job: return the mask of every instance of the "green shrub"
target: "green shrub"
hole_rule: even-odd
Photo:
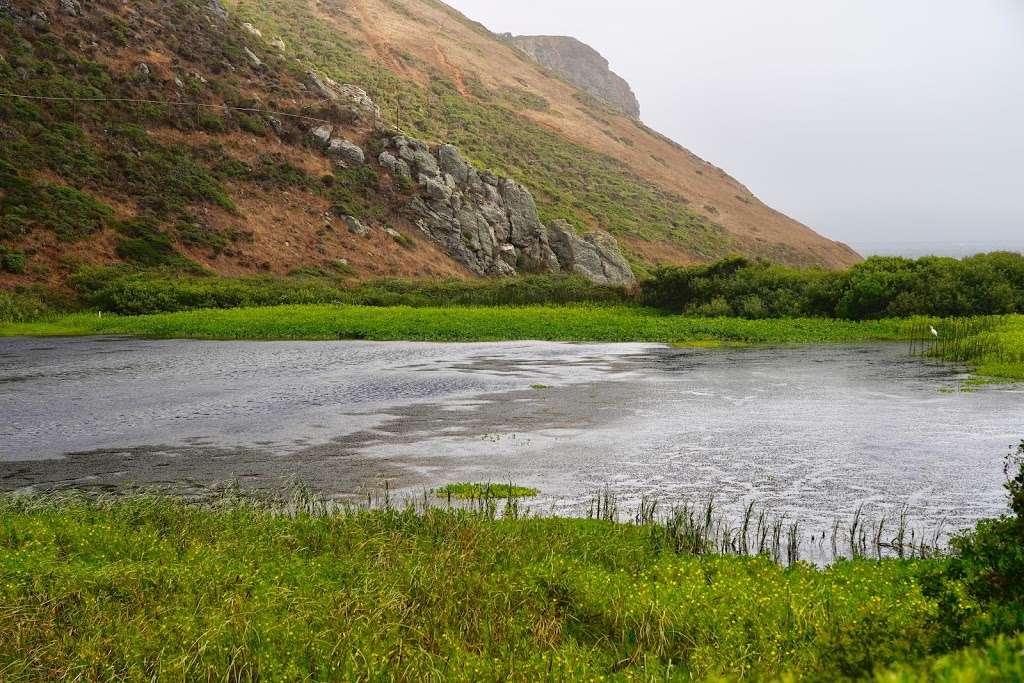
[[[12,165],[0,159],[0,233],[0,237],[13,237],[25,234],[33,227],[41,227],[54,231],[60,239],[67,241],[77,241],[99,230],[109,222],[113,215],[113,210],[97,201],[91,196],[75,189],[31,180],[20,175]]]
[[[340,259],[338,260],[332,260],[328,265],[338,274],[342,276],[353,276],[357,274],[356,269],[345,260]]]
[[[401,246],[407,249],[415,249],[416,245],[415,241],[411,238],[403,233],[394,230],[393,232],[389,233],[394,241]]]
[[[0,251],[0,269],[13,274],[24,274],[26,265],[26,258],[24,253],[11,251],[5,252]]]
[[[952,546],[958,551],[958,570],[973,594],[980,599],[1000,601],[1004,603],[1016,603],[1018,609],[1024,610],[1024,441],[1009,457],[1008,455],[1006,469],[1009,479],[1006,484],[1012,515],[982,522],[972,531],[953,538]],[[1019,625],[1024,628],[1024,620]]]
[[[211,133],[222,133],[226,132],[227,128],[226,124],[223,118],[204,109],[200,109],[197,118],[200,127],[204,130]]]
[[[816,316],[859,320],[922,315],[938,317],[972,316],[1024,312],[1024,255],[1009,253],[991,253],[963,259],[928,257],[915,260],[890,257],[873,257],[844,272],[793,269],[738,257],[722,260],[709,265],[658,268],[642,284],[642,302],[677,313],[730,315],[750,318]]]
[[[43,301],[36,297],[8,291],[0,291],[0,321],[5,323],[30,322],[46,317],[52,311]]]
[[[145,268],[167,267],[175,269],[190,270],[199,269],[196,264],[179,253],[168,238],[151,220],[142,218],[120,224],[117,229],[122,235],[116,247],[116,254],[128,263]]]
[[[176,212],[193,202],[209,202],[231,211],[235,211],[235,205],[209,169],[201,163],[196,151],[184,145],[167,146],[152,139],[144,129],[136,125],[112,126],[107,133],[107,160],[119,173],[127,185],[126,190],[136,198],[142,208],[158,215]]]
[[[501,305],[523,305],[549,303],[622,303],[629,300],[629,294],[621,288],[595,285],[578,276],[534,276],[482,281],[445,280],[439,281],[417,281],[394,279],[372,281],[349,287],[342,286],[337,278],[324,277],[323,269],[308,267],[295,270],[296,278],[266,278],[168,277],[158,272],[148,273],[122,268],[83,268],[68,281],[86,304],[107,311],[126,314],[160,313],[207,308],[225,308],[289,304],[346,303],[376,306]],[[161,265],[175,265],[161,260],[167,255],[153,245],[152,226],[136,226],[128,237],[144,243],[132,247],[140,253],[124,251],[135,259],[148,258]],[[351,275],[352,268],[335,262],[330,265],[339,276]]]

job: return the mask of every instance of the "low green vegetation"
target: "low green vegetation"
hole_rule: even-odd
[[[337,508],[303,491],[284,502],[232,492],[200,504],[160,496],[90,497],[80,494],[0,496],[0,668],[5,680],[466,680],[815,680],[944,681],[1018,680],[1022,671],[1024,506],[1024,466],[1011,459],[1019,473],[1008,486],[1014,515],[983,523],[954,540],[952,555],[927,559],[845,560],[823,570],[799,561],[786,568],[768,557],[707,554],[664,543],[671,522],[523,517],[516,507],[441,508],[421,507]]]
[[[220,232],[191,218],[192,211],[200,206],[235,211],[225,180],[247,180],[269,189],[298,186],[311,189],[315,184],[277,155],[263,155],[251,166],[232,157],[215,139],[201,144],[162,141],[149,132],[158,129],[223,133],[241,129],[257,135],[264,119],[244,114],[215,113],[210,109],[139,103],[125,104],[125,100],[168,101],[191,100],[209,105],[252,106],[238,93],[239,80],[222,72],[245,57],[239,30],[190,32],[185,46],[176,25],[206,25],[208,6],[198,2],[177,2],[172,13],[149,8],[167,30],[157,29],[162,39],[156,43],[138,33],[142,24],[157,24],[149,18],[126,24],[106,7],[92,7],[76,19],[76,30],[63,35],[49,31],[49,22],[16,21],[9,13],[0,17],[0,92],[55,98],[46,102],[0,97],[0,243],[23,244],[36,232],[49,231],[63,242],[79,242],[110,226],[123,234],[116,244],[116,255],[132,266],[194,272],[197,266],[179,253],[175,241],[220,253],[240,235]],[[122,46],[144,41],[151,53],[186,54],[191,63],[217,65],[202,77],[180,73],[186,96],[149,71],[122,73],[87,56],[81,35]],[[122,224],[114,221],[113,203],[134,208],[133,216]],[[0,265],[9,272],[24,273],[24,263],[7,257]],[[59,98],[79,98],[67,103]]]
[[[220,308],[250,307],[289,304],[353,304],[375,306],[401,306],[514,305],[586,303],[593,304],[624,304],[633,300],[625,288],[596,285],[579,276],[539,275],[493,280],[451,280],[419,281],[384,279],[349,285],[343,279],[351,268],[339,264],[329,266],[337,271],[337,277],[327,277],[322,271],[298,272],[299,277],[283,278],[261,277],[239,278],[193,277],[157,272],[141,272],[124,268],[83,268],[69,281],[84,306],[110,313],[132,315]]]
[[[997,252],[965,258],[925,257],[916,260],[896,257],[873,257],[845,271],[798,270],[737,257],[702,266],[658,269],[642,284],[641,299],[645,304],[676,313],[701,316],[735,316],[749,318],[822,317],[858,320],[914,316],[928,316],[942,318],[1024,313],[1024,254]]]
[[[907,322],[896,320],[854,322],[822,319],[747,320],[732,318],[706,319],[669,315],[636,306],[610,305],[531,306],[385,307],[344,305],[297,305],[272,307],[190,311],[142,316],[117,316],[80,313],[45,322],[0,324],[0,336],[121,334],[168,338],[285,340],[290,339],[326,340],[335,339],[454,341],[540,340],[590,342],[671,342],[711,340],[764,344],[828,342],[895,341],[906,339]]]
[[[980,375],[1007,379],[1024,380],[1024,316],[1017,315],[955,319],[939,322],[919,322],[912,324],[910,334],[912,351],[923,356],[972,365]],[[968,386],[969,390],[985,380],[978,378]]]
[[[90,196],[75,189],[43,182],[34,182],[23,177],[9,164],[0,157],[0,239],[10,239],[26,234],[35,227],[42,226],[55,232],[59,239],[70,242],[82,239],[99,230],[110,222],[113,216],[113,211]]]
[[[483,498],[502,499],[532,497],[539,493],[537,489],[506,484],[478,483],[452,483],[439,488],[434,491],[435,495],[440,498],[464,499],[479,499]]]
[[[7,250],[0,247],[0,270],[10,273],[17,274],[24,274],[26,266],[26,257],[24,253],[19,251]]]
[[[419,281],[393,279],[353,282],[353,268],[342,262],[296,270],[291,277],[222,278],[209,275],[171,249],[164,234],[150,222],[142,219],[118,223],[121,240],[117,248],[124,258],[149,267],[79,268],[68,282],[72,295],[37,288],[10,292],[0,298],[0,335],[124,334],[215,339],[342,339],[463,341],[536,340],[622,342],[660,342],[700,348],[823,342],[909,341],[911,352],[974,366],[981,375],[1024,380],[1024,316],[1012,312],[1024,309],[1024,257],[1016,254],[988,254],[965,259],[872,259],[846,272],[801,271],[733,258],[707,266],[661,269],[636,292],[626,288],[596,285],[576,275],[535,275],[504,279]],[[5,251],[0,262],[24,269],[24,254]],[[57,312],[84,308],[95,313],[60,316]],[[941,317],[945,314],[978,314],[968,318]]]

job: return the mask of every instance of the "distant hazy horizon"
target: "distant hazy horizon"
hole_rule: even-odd
[[[694,1],[638,0],[628,7],[611,0],[522,0],[512,4],[489,0],[448,0],[453,6],[497,32],[573,35],[597,48],[638,93],[644,121],[735,176],[764,201],[825,235],[856,247],[882,243],[935,244],[978,243],[1021,249],[1024,237],[1024,3],[1020,0],[904,0],[898,4],[875,0],[782,0],[774,4],[751,0]]]
[[[864,257],[875,256],[899,256],[911,258],[917,258],[925,256],[940,256],[961,258],[978,254],[999,251],[1006,251],[1024,253],[1024,238],[1017,239],[1009,238],[984,242],[972,241],[959,241],[949,242],[924,240],[920,241],[864,241],[851,243],[850,246]]]

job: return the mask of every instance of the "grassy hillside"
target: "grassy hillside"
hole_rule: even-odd
[[[75,102],[0,98],[0,287],[61,284],[84,266],[122,263],[135,268],[236,275],[259,274],[284,276],[303,269],[331,269],[340,262],[349,276],[400,275],[420,277],[465,276],[466,272],[397,217],[398,200],[382,186],[375,170],[344,171],[307,145],[308,129],[318,121],[329,121],[358,141],[369,134],[370,122],[353,120],[351,111],[309,93],[301,66],[243,30],[237,18],[219,19],[208,2],[167,0],[145,3],[92,2],[84,5],[81,16],[71,16],[53,3],[14,2],[0,10],[0,93],[91,100]],[[403,231],[408,239],[396,240],[382,231],[355,240],[338,218],[357,208],[363,216]],[[45,5],[47,22],[29,19],[39,5]]]
[[[84,266],[127,264],[134,268],[226,275],[278,275],[322,270],[358,280],[387,275],[427,278],[469,276],[421,233],[401,213],[408,189],[389,182],[374,163],[359,171],[342,171],[308,145],[308,128],[327,120],[373,153],[374,123],[322,98],[309,84],[308,69],[365,88],[383,109],[384,123],[432,141],[456,143],[477,165],[518,179],[534,192],[544,219],[563,218],[581,230],[599,226],[616,233],[639,273],[654,263],[705,260],[738,251],[801,264],[839,265],[855,258],[820,239],[808,248],[803,231],[788,241],[771,235],[767,212],[763,242],[735,232],[730,213],[630,162],[629,155],[594,142],[605,137],[624,149],[651,148],[643,158],[658,167],[693,161],[686,154],[631,121],[628,131],[597,102],[591,101],[448,8],[436,3],[323,2],[316,5],[280,0],[230,2],[226,19],[206,0],[159,0],[143,3],[10,0],[0,7],[0,244],[0,288],[59,287]],[[401,26],[434,31],[433,16],[467,33],[427,42],[432,62],[388,41]],[[501,54],[529,76],[513,88],[502,63],[483,64],[473,73],[441,58],[467,51]],[[368,238],[354,239],[339,217],[353,211],[377,227],[398,229],[400,240],[378,229]],[[759,206],[746,190],[702,162],[696,170],[716,178],[742,208]],[[551,124],[551,118],[570,121],[583,138]],[[243,27],[244,20],[253,23],[262,37]]]
[[[742,184],[674,142],[563,81],[484,28],[436,0],[336,0],[295,8],[277,0],[278,10],[272,16],[265,10],[272,2],[237,2],[241,12],[282,32],[299,25],[303,41],[318,34],[309,18],[335,43],[339,34],[347,39],[345,47],[386,71],[380,78],[396,77],[404,86],[397,90],[390,84],[377,92],[400,126],[461,141],[483,164],[505,169],[535,189],[569,219],[592,220],[617,233],[640,261],[687,262],[703,259],[702,243],[692,237],[692,221],[721,226],[734,242],[733,249],[799,265],[849,266],[859,260],[855,253],[765,206]],[[325,69],[352,67],[321,57],[331,53],[317,50]],[[636,227],[629,214],[654,217],[653,225]],[[615,212],[616,205],[625,203],[630,212]],[[299,22],[288,16],[308,13]],[[597,183],[594,189],[587,188],[590,177]],[[652,200],[657,209],[645,207]],[[689,213],[693,220],[679,220]]]
[[[696,258],[713,258],[742,249],[722,227],[689,207],[687,200],[640,178],[617,159],[572,142],[557,132],[520,115],[522,109],[549,107],[545,100],[527,90],[495,91],[476,80],[459,86],[448,73],[397,51],[387,59],[365,54],[352,32],[367,23],[356,14],[360,3],[326,3],[321,9],[288,0],[237,2],[239,16],[259,27],[265,35],[281,36],[302,63],[309,64],[338,81],[362,84],[385,111],[385,117],[416,138],[454,143],[480,167],[515,178],[534,192],[544,221],[562,218],[582,229],[592,226],[643,239],[666,239]],[[393,60],[412,62],[430,81],[422,85],[416,77],[400,75],[386,66]]]

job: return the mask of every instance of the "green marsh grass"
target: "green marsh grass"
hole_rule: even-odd
[[[1024,380],[1024,315],[1007,315],[951,319],[939,321],[915,318],[909,325],[910,350],[912,354],[965,364],[973,367],[980,375],[1015,380]],[[985,380],[978,380],[972,383],[976,385]],[[932,327],[939,335],[932,335]]]
[[[58,336],[110,334],[168,338],[281,340],[317,340],[348,339],[426,341],[472,341],[537,340],[591,342],[642,342],[719,341],[754,344],[887,341],[906,340],[905,322],[893,320],[855,322],[812,318],[802,319],[751,320],[732,318],[688,318],[634,306],[578,305],[419,307],[378,307],[339,305],[293,305],[275,307],[202,310],[139,316],[115,316],[92,313],[70,315],[52,321],[0,324],[0,336]]]
[[[486,498],[494,498],[498,499],[532,497],[538,495],[538,489],[506,484],[480,483],[453,483],[435,489],[434,494],[439,498],[465,499]]]
[[[397,508],[387,493],[371,509],[333,505],[299,486],[289,498],[258,497],[232,490],[198,504],[156,495],[106,497],[66,494],[0,496],[0,676],[5,680],[485,680],[846,680],[877,676],[906,681],[930,671],[1019,671],[1007,640],[963,644],[979,647],[942,659],[962,644],[950,633],[950,595],[958,616],[982,614],[987,607],[966,595],[955,579],[945,579],[947,559],[852,559],[821,569],[797,560],[785,564],[753,544],[786,544],[786,534],[751,509],[745,523],[749,557],[723,555],[706,546],[668,547],[665,538],[707,538],[716,517],[713,504],[670,513],[667,521],[655,521],[657,505],[646,501],[633,524],[615,523],[619,505],[607,490],[597,497],[592,519],[542,518],[497,512],[493,505],[470,509],[432,507],[428,501]]]

